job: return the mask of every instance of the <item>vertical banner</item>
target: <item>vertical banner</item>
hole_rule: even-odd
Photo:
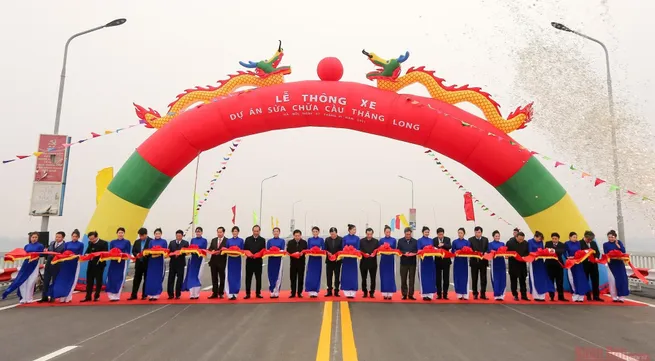
[[[254,210],[252,214],[253,226],[258,224],[258,219],[257,214]]]
[[[274,222],[274,218],[275,217],[271,216],[271,231],[274,227],[275,228]]]
[[[279,220],[276,216],[275,223],[275,227],[279,227]]]
[[[96,178],[96,204],[98,204],[102,196],[113,178],[113,167],[108,167],[98,171]]]
[[[473,204],[472,195],[469,191],[464,194],[464,209],[466,217],[466,221],[475,221],[475,218]]]
[[[416,209],[414,208],[410,208],[409,213],[410,211],[409,218],[409,226],[410,226],[412,230],[416,230]]]
[[[232,211],[233,216],[232,219],[232,224],[235,225],[236,223],[236,205],[234,205],[234,207],[233,205],[231,209]]]
[[[395,222],[394,221],[395,225],[395,229],[397,230],[400,230],[400,215],[396,215]]]
[[[290,222],[290,231],[292,234],[295,229],[295,219],[291,219]]]
[[[36,158],[36,166],[33,184],[33,188],[30,202],[29,215],[34,216],[61,216],[63,212],[65,190],[69,153],[70,137],[63,135],[55,135],[41,134],[39,138],[38,152],[43,154]]]

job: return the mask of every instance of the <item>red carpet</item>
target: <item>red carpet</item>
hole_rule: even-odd
[[[392,300],[384,300],[381,294],[376,294],[376,298],[362,298],[362,293],[358,292],[357,297],[353,299],[348,299],[342,295],[338,297],[325,297],[321,294],[318,298],[311,298],[305,293],[302,298],[289,298],[289,291],[281,291],[280,298],[276,299],[270,299],[267,292],[263,293],[264,299],[256,299],[253,294],[252,299],[244,300],[244,291],[240,294],[237,300],[231,301],[226,298],[222,299],[206,299],[211,295],[211,291],[204,291],[198,300],[190,300],[187,292],[183,294],[180,300],[169,300],[165,292],[158,301],[140,300],[127,301],[130,293],[123,293],[121,301],[115,302],[110,302],[104,293],[98,302],[80,302],[84,297],[83,293],[74,294],[72,302],[63,304],[58,302],[50,303],[36,303],[21,305],[21,307],[46,307],[69,306],[89,306],[110,305],[114,306],[127,305],[166,304],[252,304],[275,303],[319,302],[332,301],[364,302],[373,303],[403,303],[426,304],[480,304],[547,305],[594,306],[645,306],[644,304],[628,301],[624,303],[615,303],[605,296],[605,302],[586,302],[582,303],[568,302],[556,302],[514,301],[511,293],[506,294],[505,301],[485,300],[473,300],[471,295],[470,300],[458,300],[455,294],[451,293],[448,300],[442,300],[424,301],[420,298],[416,300],[403,300],[398,292]]]

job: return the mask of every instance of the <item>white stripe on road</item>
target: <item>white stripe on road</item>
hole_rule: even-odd
[[[608,354],[616,357],[622,360],[627,361],[639,361],[641,360],[633,357],[632,357],[620,352],[608,352]]]
[[[35,361],[45,361],[50,360],[68,352],[78,347],[79,346],[67,346],[65,347],[60,349],[49,354],[34,360]]]
[[[12,305],[1,307],[0,306],[0,311],[1,311],[13,308],[19,306],[19,303],[17,303]]]
[[[626,301],[634,302],[635,303],[645,305],[650,307],[655,308],[655,305],[653,304],[648,303],[640,301],[635,300],[633,299],[625,298]],[[606,294],[603,296],[610,297],[611,299],[611,295]]]
[[[144,317],[161,310],[171,305],[172,304],[168,304],[148,312],[132,319],[128,321],[122,323],[118,325],[108,329],[95,335],[85,339],[77,343],[77,345],[81,345],[81,344],[96,338],[114,330],[133,322]]]

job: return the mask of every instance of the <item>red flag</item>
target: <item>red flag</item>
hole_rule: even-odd
[[[91,132],[92,137],[95,138],[101,136],[101,135],[97,133]]]
[[[235,224],[236,216],[236,205],[235,205],[230,209],[232,209],[233,217],[232,216],[232,221],[233,225]]]
[[[605,181],[599,178],[596,178],[594,184],[594,186],[597,186],[603,183],[605,183]]]
[[[400,229],[400,219],[399,215],[396,215],[395,224],[395,229],[398,230]]]
[[[473,206],[472,195],[469,191],[464,194],[464,209],[466,217],[466,221],[475,221],[474,210]]]

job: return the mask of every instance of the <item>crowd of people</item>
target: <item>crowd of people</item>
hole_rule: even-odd
[[[455,239],[446,238],[444,228],[436,228],[436,237],[432,238],[428,227],[422,227],[421,238],[415,239],[411,228],[404,228],[404,237],[397,239],[391,237],[391,228],[385,225],[383,237],[376,239],[371,228],[365,229],[365,237],[359,238],[355,225],[348,225],[347,235],[340,237],[335,227],[330,228],[327,239],[319,237],[320,229],[313,226],[311,238],[303,239],[301,230],[295,230],[290,241],[280,238],[280,228],[273,228],[273,238],[266,240],[260,235],[261,227],[254,225],[251,236],[241,239],[239,226],[231,227],[231,236],[227,236],[225,227],[217,227],[216,237],[209,241],[203,237],[203,227],[195,228],[195,237],[186,242],[183,230],[176,231],[175,240],[168,242],[162,238],[162,229],[156,228],[151,239],[146,228],[138,229],[138,238],[133,242],[125,239],[125,228],[117,228],[116,239],[109,242],[99,239],[97,232],[88,232],[89,243],[85,250],[78,230],[73,231],[70,241],[65,242],[65,232],[58,232],[46,250],[38,241],[38,232],[32,232],[25,252],[47,252],[41,302],[70,302],[79,274],[79,260],[73,257],[67,262],[53,262],[54,254],[90,255],[86,272],[86,296],[81,302],[98,301],[103,284],[110,301],[120,301],[128,269],[128,258],[118,255],[132,255],[135,265],[130,300],[138,299],[141,287],[141,299],[157,300],[163,292],[166,265],[165,258],[169,257],[166,293],[169,299],[178,299],[188,290],[190,299],[199,299],[202,275],[207,266],[211,275],[212,292],[208,299],[225,298],[235,300],[241,291],[243,258],[245,261],[245,300],[253,296],[252,278],[255,278],[254,297],[263,299],[262,290],[263,258],[252,256],[271,249],[285,251],[289,258],[290,298],[302,298],[305,292],[312,298],[318,297],[321,291],[323,264],[325,268],[327,288],[325,296],[354,298],[359,290],[359,278],[363,298],[374,298],[378,289],[377,280],[379,274],[379,291],[384,299],[391,299],[396,292],[396,262],[399,257],[402,300],[415,300],[415,282],[418,273],[419,296],[425,301],[448,299],[451,273],[456,296],[459,300],[468,300],[470,292],[474,299],[487,300],[488,270],[491,277],[491,291],[495,300],[504,301],[506,286],[506,273],[509,273],[511,294],[516,301],[568,301],[564,294],[564,275],[568,275],[573,302],[602,302],[599,286],[599,264],[588,258],[565,271],[566,260],[574,258],[577,251],[591,249],[598,258],[602,254],[592,231],[586,231],[581,242],[575,232],[570,232],[567,242],[560,241],[560,234],[552,233],[546,242],[543,233],[537,230],[529,241],[518,228],[507,242],[502,242],[499,231],[493,231],[491,240],[484,236],[482,227],[475,227],[473,237],[465,238],[465,228],[459,228]],[[17,277],[2,297],[16,290],[23,303],[34,302],[33,293],[39,271],[31,260],[26,260]],[[622,302],[629,293],[626,268],[622,260],[612,259],[607,262],[610,293],[614,302]],[[268,257],[267,268],[270,298],[279,298],[284,271],[282,257]],[[419,256],[421,250],[440,249],[455,254],[463,250],[480,255],[498,252],[512,252],[521,257],[453,257]],[[613,250],[625,253],[625,247],[612,229],[602,247],[604,255]],[[557,256],[550,259],[537,259],[527,262],[520,258],[544,249]],[[114,250],[118,256],[104,260],[98,255]],[[231,254],[222,250],[242,250],[250,256]],[[355,257],[330,257],[348,251]],[[184,250],[207,250],[208,253],[188,252]],[[312,253],[307,250],[318,250],[324,253]]]

